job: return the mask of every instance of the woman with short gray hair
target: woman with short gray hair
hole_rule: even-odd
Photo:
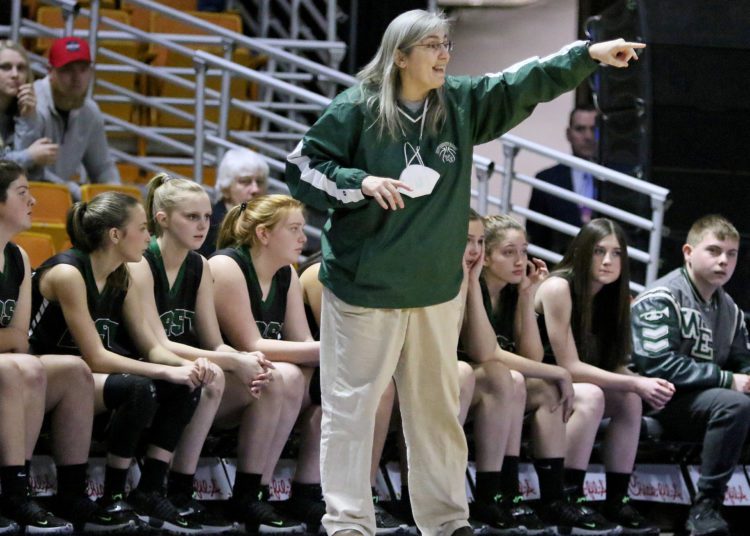
[[[208,234],[202,246],[198,252],[207,257],[216,250],[216,241],[218,237],[218,231],[227,212],[234,207],[253,198],[267,193],[268,183],[269,167],[265,160],[257,153],[247,148],[237,147],[226,152],[218,167],[215,188],[217,195],[216,201],[212,208],[212,214]]]

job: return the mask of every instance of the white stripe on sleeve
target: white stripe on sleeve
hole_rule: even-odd
[[[287,158],[288,161],[299,168],[301,175],[299,179],[343,203],[353,203],[358,202],[364,199],[364,195],[360,189],[340,189],[335,182],[319,171],[310,166],[310,158],[302,154],[303,141],[300,141],[293,152]]]

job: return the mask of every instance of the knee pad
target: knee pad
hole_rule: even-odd
[[[157,395],[154,383],[151,379],[140,376],[128,374],[113,374],[107,378],[104,388],[104,401],[106,407],[115,411],[109,423],[108,444],[108,451],[117,456],[128,458],[134,456],[138,444],[143,432],[151,423],[158,409]]]
[[[198,388],[191,391],[187,386],[168,383],[169,382],[156,381],[156,387],[159,406],[153,421],[149,443],[170,452],[174,450],[184,429],[189,423],[200,401],[202,389]]]

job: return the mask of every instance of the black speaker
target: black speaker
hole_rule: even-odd
[[[600,159],[604,165],[640,168],[643,178],[670,189],[672,204],[664,221],[672,229],[674,241],[680,242],[694,220],[708,213],[722,213],[735,223],[741,231],[750,232],[746,198],[750,190],[750,101],[745,96],[750,68],[750,8],[748,0],[621,0],[588,20],[587,29],[593,39],[602,40],[618,37],[643,41],[648,45],[637,62],[627,69],[600,68],[591,82],[595,100],[603,115],[600,124]]]
[[[642,165],[649,160],[649,132],[645,106],[641,104],[635,107],[608,111],[600,110],[599,121],[600,137],[598,146],[602,160],[610,168],[621,170],[639,177],[643,175]]]

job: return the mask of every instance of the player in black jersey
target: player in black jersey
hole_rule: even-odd
[[[643,518],[629,503],[628,488],[637,449],[641,425],[642,400],[657,410],[663,408],[674,393],[674,386],[666,380],[639,376],[626,369],[631,349],[629,276],[626,238],[622,228],[611,220],[600,218],[591,221],[582,227],[554,272],[539,286],[535,298],[535,310],[539,314],[540,334],[549,341],[550,350],[544,360],[555,362],[569,371],[574,381],[595,384],[604,393],[604,417],[611,418],[603,445],[603,460],[606,471],[607,497],[602,511],[607,519],[622,526],[624,534],[655,534],[659,530]],[[566,485],[575,489],[574,494],[583,497],[583,486],[588,460],[582,457],[574,461],[566,459]]]
[[[587,463],[598,427],[603,405],[601,390],[594,385],[580,383],[573,386],[569,372],[560,366],[542,363],[544,351],[536,319],[533,300],[538,287],[548,274],[545,263],[538,259],[529,260],[527,253],[528,243],[525,228],[510,216],[494,215],[484,219],[484,257],[481,277],[470,280],[466,320],[474,336],[467,339],[467,349],[480,361],[487,358],[500,361],[512,370],[522,373],[525,379],[526,409],[530,416],[535,468],[539,477],[541,498],[546,523],[557,528],[557,532],[595,534],[601,534],[620,529],[586,506],[565,501],[563,491],[564,459],[583,456]],[[507,480],[517,481],[517,459],[506,454],[501,477],[493,486],[508,486]],[[475,506],[474,511],[492,512],[493,506],[486,504]],[[520,520],[522,516],[513,515],[513,519]],[[489,477],[487,486],[493,487]],[[477,480],[479,486],[480,475],[478,471]],[[568,449],[566,454],[566,432]]]
[[[161,344],[185,359],[207,358],[226,371],[224,393],[206,393],[197,411],[215,415],[214,426],[220,428],[239,427],[238,465],[241,471],[262,473],[268,453],[269,438],[273,435],[284,400],[283,383],[270,382],[273,365],[259,352],[239,352],[222,341],[214,305],[213,278],[207,261],[195,251],[203,242],[209,227],[211,207],[207,194],[197,183],[160,174],[150,180],[146,207],[149,229],[154,234],[141,262],[129,264],[135,287],[140,291],[144,312]],[[212,422],[201,419],[187,427],[176,450],[169,481],[169,496],[178,507],[206,529],[215,532],[232,527],[192,499],[193,479],[203,444]],[[245,519],[247,531],[253,532],[302,530],[301,524],[279,516],[267,516],[267,506],[257,500],[257,493],[252,493],[253,500],[246,505],[247,512],[256,511],[256,520]]]
[[[127,511],[131,504],[143,521],[172,532],[187,534],[198,533],[203,528],[183,518],[164,494],[164,483],[172,454],[200,399],[201,386],[211,384],[217,372],[216,366],[203,358],[190,363],[162,347],[153,335],[142,312],[138,292],[130,292],[130,281],[126,263],[140,260],[149,238],[145,213],[139,202],[124,194],[108,192],[97,196],[90,202],[76,203],[68,214],[67,229],[74,248],[49,259],[35,273],[33,281],[33,317],[30,342],[35,350],[48,353],[78,353],[94,372],[96,413],[113,412],[109,422],[108,447],[103,504],[115,512]],[[138,487],[129,494],[127,502],[123,502],[127,472],[141,439],[148,445]],[[127,355],[119,338],[119,331],[125,329],[139,352],[135,355]]]
[[[126,528],[131,523],[111,517],[86,496],[86,473],[93,415],[94,390],[90,371],[84,362],[73,356],[29,356],[28,332],[31,307],[31,277],[28,257],[22,249],[9,241],[14,235],[30,227],[32,208],[35,202],[22,168],[8,161],[0,161],[0,244],[3,254],[0,282],[0,437],[0,510],[24,528],[27,533],[64,533],[74,531],[72,524],[47,512],[27,496],[28,467],[45,413],[49,414],[58,479],[57,494],[53,509],[72,521],[78,529],[106,531]],[[0,534],[13,528],[13,524],[0,521]]]
[[[475,381],[474,391],[470,393],[464,415],[470,411],[474,421],[474,437],[476,448],[476,489],[473,503],[469,504],[471,518],[488,526],[490,530],[499,534],[544,534],[546,528],[533,511],[524,504],[519,490],[518,471],[522,425],[527,398],[524,376],[510,367],[503,352],[497,350],[494,334],[487,328],[480,290],[480,277],[484,264],[484,228],[480,216],[472,210],[469,217],[468,234],[463,260],[463,273],[462,294],[466,299],[459,343],[459,367],[470,367]],[[561,421],[561,410],[556,417]]]
[[[320,400],[313,400],[320,391],[310,387],[319,358],[319,343],[313,339],[306,321],[299,278],[290,265],[297,261],[306,240],[303,228],[305,223],[301,204],[288,196],[271,195],[255,198],[232,209],[225,218],[219,233],[218,251],[208,260],[215,279],[215,304],[221,330],[226,341],[235,348],[245,351],[261,351],[276,364],[274,374],[284,386],[285,401],[262,474],[238,472],[235,490],[243,482],[247,490],[256,489],[263,483],[263,494],[285,443],[301,411],[302,441],[291,495],[320,496],[319,452],[320,446]],[[304,520],[313,525],[312,518]]]

